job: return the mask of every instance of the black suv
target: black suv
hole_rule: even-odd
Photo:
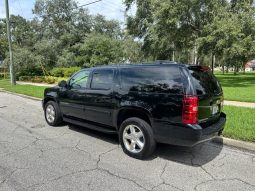
[[[96,67],[95,68],[83,69],[76,73],[67,81],[60,82],[58,86],[51,88],[47,88],[44,93],[43,106],[47,123],[52,126],[57,126],[63,121],[107,133],[118,133],[121,145],[125,153],[132,157],[141,159],[147,157],[153,153],[157,142],[185,146],[192,146],[196,144],[210,139],[223,131],[226,121],[226,115],[222,112],[223,102],[223,93],[220,84],[208,67],[190,65],[178,64],[170,62],[155,62],[146,64],[126,64]]]

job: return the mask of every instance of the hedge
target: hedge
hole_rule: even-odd
[[[59,81],[58,80],[58,79],[52,76],[45,76],[47,77],[41,76],[21,76],[17,79],[20,81],[33,82],[38,83],[42,83],[44,82],[49,84],[53,84]]]
[[[55,68],[50,71],[50,74],[55,77],[63,77],[67,78],[71,76],[72,74],[80,70],[82,68],[78,67],[72,67],[68,68]]]

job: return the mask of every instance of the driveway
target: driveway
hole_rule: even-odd
[[[191,149],[160,144],[153,157],[145,161],[136,160],[125,155],[119,145],[117,136],[103,134],[75,126],[49,127],[45,122],[40,102],[31,100],[0,92],[0,190],[20,190],[24,191],[35,190],[55,191],[60,190],[85,190],[107,191],[118,190],[122,191],[145,190],[166,191],[189,190],[206,190],[210,191],[219,190],[229,191],[240,190],[255,190],[255,154],[224,146],[220,144],[208,143],[197,146]]]

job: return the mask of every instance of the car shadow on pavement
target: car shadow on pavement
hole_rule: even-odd
[[[199,144],[193,147],[184,147],[171,145],[163,144],[159,144],[155,153],[156,157],[159,157],[168,160],[192,166],[203,166],[203,165],[208,163],[213,160],[218,156],[219,156],[223,148],[223,140],[220,141],[216,143],[212,141],[207,142]]]
[[[157,159],[155,158],[160,158],[171,161],[176,162],[187,165],[194,166],[201,166],[208,163],[213,160],[218,156],[219,156],[222,150],[223,146],[223,141],[219,141],[216,143],[215,143],[211,141],[203,143],[202,143],[193,147],[185,147],[163,144],[159,143],[157,144],[157,148],[154,154],[146,160],[149,161]],[[119,144],[118,135],[116,134],[108,134],[82,127],[75,125],[69,124],[68,126],[70,130],[78,132],[107,142],[112,144],[117,145]]]
[[[70,130],[78,132],[95,138],[99,139],[103,141],[106,141],[112,144],[117,145],[119,144],[119,142],[117,134],[108,134],[93,130],[83,127],[77,126],[78,125],[68,124],[68,126]]]

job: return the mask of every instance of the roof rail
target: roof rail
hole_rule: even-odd
[[[156,62],[155,60],[156,64],[176,64],[178,63],[174,61],[164,60],[156,60]]]

